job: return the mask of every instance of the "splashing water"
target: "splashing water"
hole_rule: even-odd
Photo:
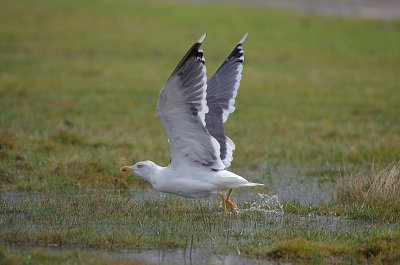
[[[258,196],[259,196],[256,200],[251,203],[249,208],[245,209],[238,209],[237,212],[240,213],[252,211],[255,212],[259,212],[265,214],[275,214],[282,215],[284,214],[284,210],[282,205],[279,201],[279,199],[277,195],[273,195],[271,196],[267,194],[260,194],[259,192]]]

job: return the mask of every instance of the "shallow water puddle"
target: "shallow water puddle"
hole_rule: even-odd
[[[255,182],[263,183],[265,188],[265,193],[272,195],[277,195],[281,201],[297,201],[303,204],[307,204],[324,203],[329,201],[334,197],[335,183],[325,181],[309,175],[310,172],[316,171],[316,169],[307,169],[281,166],[281,167],[268,168],[264,171],[260,170],[255,171],[243,170],[244,171],[239,170],[235,172]],[[240,194],[241,190],[237,189],[234,194]],[[246,193],[252,193],[250,188],[246,189]]]
[[[240,264],[259,265],[263,264],[270,265],[275,264],[286,265],[295,264],[297,263],[280,262],[278,263],[271,260],[263,259],[258,259],[237,253],[232,253],[221,255],[209,254],[213,251],[201,248],[185,249],[126,249],[118,250],[87,248],[78,248],[66,247],[62,248],[56,247],[40,247],[18,246],[12,246],[12,251],[21,252],[27,254],[34,252],[39,252],[52,255],[80,253],[112,261],[124,261],[137,262],[141,264],[190,264],[194,265],[201,264],[213,264],[217,265],[228,264],[236,265]]]
[[[197,248],[192,249],[182,249],[150,250],[122,250],[113,252],[107,251],[100,254],[104,258],[143,261],[150,263],[161,264],[249,264],[253,265],[264,264],[275,264],[273,261],[258,259],[247,257],[245,255],[233,254],[219,255],[211,254],[212,250]]]

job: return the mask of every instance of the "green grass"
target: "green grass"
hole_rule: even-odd
[[[137,185],[138,180],[122,176],[118,171],[121,165],[131,164],[135,161],[151,159],[165,166],[169,160],[169,147],[155,111],[159,91],[177,63],[188,48],[204,31],[209,34],[204,44],[209,76],[213,73],[244,33],[250,32],[244,48],[246,59],[241,87],[237,99],[237,111],[229,118],[226,131],[236,143],[235,158],[231,169],[262,168],[266,165],[286,165],[328,169],[343,165],[347,168],[364,168],[374,161],[380,161],[384,164],[400,158],[400,78],[396,71],[400,66],[400,23],[395,21],[376,21],[326,18],[279,12],[246,6],[192,5],[152,1],[99,1],[9,1],[2,4],[0,19],[0,112],[0,161],[1,187],[9,189],[56,189],[77,184],[89,187],[111,187],[117,178],[123,178],[128,184]]]
[[[400,54],[400,22],[318,17],[238,5],[169,3],[165,1],[78,1],[19,0],[2,2],[0,10],[0,191],[51,191],[62,194],[57,197],[47,196],[38,200],[0,201],[0,241],[45,246],[49,243],[74,246],[165,247],[187,247],[193,241],[194,246],[201,247],[212,244],[216,253],[238,252],[277,259],[328,259],[332,257],[348,260],[393,263],[399,255],[399,208],[377,206],[372,199],[366,204],[360,203],[364,197],[348,200],[346,196],[324,203],[307,205],[296,202],[283,202],[285,213],[281,218],[251,211],[237,215],[224,215],[216,211],[215,202],[165,198],[143,201],[131,201],[128,195],[112,197],[109,190],[131,188],[146,189],[150,186],[138,177],[123,175],[118,171],[121,166],[148,159],[165,166],[169,160],[169,147],[166,136],[156,116],[155,109],[160,89],[185,52],[206,31],[208,35],[203,46],[209,78],[246,31],[250,34],[244,46],[246,60],[235,112],[226,124],[226,132],[237,144],[231,171],[242,173],[250,180],[271,180],[270,171],[279,166],[286,166],[318,183],[342,181],[347,172],[372,172],[371,168],[378,163],[384,167],[400,160]],[[337,218],[346,223],[345,217],[370,222],[370,228],[358,222],[350,230],[318,227],[319,218]],[[23,264],[26,257],[3,247],[1,254]],[[81,197],[75,195],[87,189],[96,188],[93,196]],[[354,187],[350,180],[342,187]],[[241,208],[249,208],[250,204],[242,203]]]

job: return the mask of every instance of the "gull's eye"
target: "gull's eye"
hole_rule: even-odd
[[[142,168],[144,166],[140,164],[136,166],[139,168]]]

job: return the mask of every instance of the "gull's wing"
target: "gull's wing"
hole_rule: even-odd
[[[206,99],[209,110],[205,117],[206,127],[209,132],[220,144],[220,157],[226,167],[229,167],[233,158],[232,154],[235,146],[232,140],[225,135],[225,131],[223,125],[226,121],[228,117],[235,109],[234,105],[241,78],[241,73],[243,68],[242,63],[244,59],[242,45],[247,36],[247,32],[242,39],[233,50],[224,62],[216,72],[210,79],[207,84],[207,95]]]
[[[168,136],[170,142],[171,156],[171,163],[177,165],[181,163],[189,163],[200,164],[208,168],[218,170],[226,168],[220,158],[219,145],[217,140],[211,136],[205,127],[205,114],[208,110],[206,102],[206,90],[207,86],[205,60],[204,62],[203,52],[199,48],[206,35],[203,35],[190,49],[180,62],[160,92],[159,100],[157,106],[157,115],[163,126]]]

